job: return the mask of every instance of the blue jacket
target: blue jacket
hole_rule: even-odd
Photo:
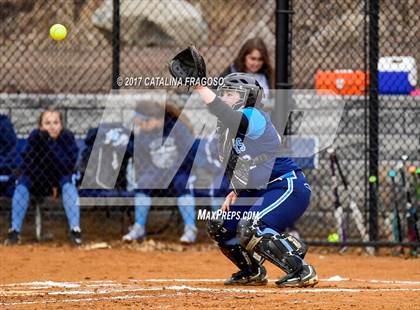
[[[18,181],[30,188],[36,183],[39,188],[43,186],[47,189],[53,186],[58,186],[71,181],[71,176],[74,171],[78,155],[78,148],[73,133],[68,130],[64,129],[57,139],[52,139],[46,131],[35,129],[30,134],[25,148],[22,155],[23,160],[20,168],[22,174]]]
[[[162,142],[162,128],[157,129],[150,132],[141,132],[134,137],[136,146],[133,153],[135,157],[136,179],[139,188],[165,188],[164,184],[168,181],[174,180],[173,187],[184,187],[191,169],[196,150],[192,151],[195,148],[190,146],[194,144],[194,138],[187,126],[168,114],[166,114],[163,132],[164,138]],[[175,181],[177,176],[182,176],[183,182],[179,182]],[[188,153],[185,159],[181,158],[187,151]],[[171,177],[176,169],[176,173],[173,179]],[[179,166],[180,161],[183,163]]]
[[[15,166],[17,153],[16,152],[17,137],[13,126],[8,116],[0,114],[0,173],[7,173],[11,171]]]

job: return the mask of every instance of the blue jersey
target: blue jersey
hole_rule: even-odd
[[[234,151],[241,157],[247,157],[254,159],[263,154],[267,156],[266,160],[251,167],[249,176],[248,187],[258,187],[263,186],[268,182],[285,174],[293,170],[300,170],[299,166],[289,157],[277,157],[280,151],[281,145],[281,139],[268,114],[264,111],[255,107],[248,107],[239,109],[248,119],[248,128],[246,134],[242,137],[236,137],[233,147]]]
[[[160,126],[149,132],[141,132],[136,136],[138,148],[134,150],[136,158],[141,158],[136,165],[137,175],[137,186],[142,189],[161,188],[166,188],[173,177],[179,174],[186,175],[187,179],[191,169],[192,163],[188,150],[193,143],[194,138],[188,127],[181,121],[177,122],[177,118],[167,115],[165,118],[163,130]],[[182,161],[181,166],[179,163],[184,154],[188,154],[186,159]]]
[[[216,96],[212,103],[208,104],[209,111],[218,117],[218,128],[220,136],[219,141],[219,149],[221,160],[227,165],[226,173],[234,189],[254,189],[265,188],[268,182],[285,174],[294,170],[300,170],[299,166],[294,163],[289,157],[279,157],[281,148],[281,140],[277,131],[271,121],[269,115],[258,107],[243,107],[238,110],[234,110],[228,105],[222,101],[220,97]]]
[[[16,153],[17,137],[13,125],[10,120],[8,116],[0,114],[0,174],[4,173],[8,174],[12,172],[10,171],[15,168],[17,154]]]

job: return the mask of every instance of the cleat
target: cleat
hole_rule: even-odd
[[[20,244],[20,239],[19,232],[13,229],[9,229],[7,237],[5,241],[4,242],[5,245],[13,245]]]
[[[79,246],[82,244],[81,231],[79,227],[76,227],[72,229],[70,233],[70,239],[71,241],[74,245]]]
[[[197,229],[195,225],[186,225],[184,228],[184,232],[181,238],[180,237],[180,242],[184,243],[191,244],[196,242],[197,234]]]
[[[275,284],[279,287],[314,287],[318,282],[318,278],[314,268],[310,265],[304,265],[302,270],[296,274],[287,275],[281,279],[275,282]]]
[[[236,273],[232,274],[231,278],[227,279],[224,283],[224,285],[238,285],[259,286],[266,285],[268,281],[267,278],[266,274],[266,270],[263,266],[259,266],[257,272],[253,272],[246,270],[242,270]]]
[[[137,240],[141,240],[145,238],[146,236],[145,227],[142,225],[135,223],[130,229],[129,233],[128,233],[122,237],[122,240],[126,242],[131,242]]]

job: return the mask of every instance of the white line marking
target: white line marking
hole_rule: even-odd
[[[46,281],[44,282],[33,282],[25,283],[25,285],[45,286],[48,287],[56,287],[71,288],[75,288],[80,287],[80,282],[60,282],[50,281]]]
[[[0,285],[1,287],[14,286],[28,286],[41,287],[41,286],[46,288],[50,287],[54,287],[73,288],[80,287],[81,282],[65,282],[45,281],[39,281],[35,282],[26,282],[20,283],[2,284]]]
[[[112,280],[96,280],[94,281],[84,281],[66,282],[44,281],[16,283],[4,284],[0,284],[0,287],[26,286],[30,286],[34,289],[38,289],[54,287],[73,288],[78,288],[82,285],[85,285],[89,287],[111,286],[123,285]],[[364,279],[357,279],[345,278],[337,275],[324,279],[320,279],[320,282],[339,282],[350,281],[371,283],[386,284],[416,285],[420,285],[420,281],[404,280],[386,280]],[[130,279],[129,282],[154,282],[158,283],[163,282],[205,282],[214,283],[223,282],[226,280],[215,278],[211,279],[207,278],[199,279],[188,279],[176,278],[174,279]],[[274,282],[277,280],[269,280],[269,282]]]
[[[181,286],[174,285],[176,286],[171,286],[165,287],[166,289],[171,290],[188,290],[193,291],[214,292],[226,292],[253,293],[257,293],[261,292],[270,293],[276,293],[280,291],[278,290],[258,289],[250,289],[230,288],[215,288],[197,287],[193,287],[185,285],[179,285]]]
[[[54,300],[54,299],[39,301],[12,302],[4,302],[0,303],[0,305],[8,306],[17,305],[41,304],[60,303],[66,303],[89,302],[93,301],[114,300],[140,299],[155,298],[169,297],[184,296],[192,294],[190,293],[186,293],[176,292],[178,293],[169,294],[147,295],[125,295],[121,296],[103,297],[92,298],[72,299],[65,299],[59,300],[61,299]]]
[[[100,294],[100,293],[93,291],[76,290],[74,291],[59,291],[49,292],[46,294],[50,295],[91,295]],[[45,293],[40,294],[43,295],[45,294]]]
[[[348,281],[365,282],[369,283],[390,284],[397,284],[416,285],[420,285],[420,281],[400,280],[380,280],[362,279],[358,279],[344,278],[338,275],[332,277],[318,280],[321,282],[341,282]],[[223,282],[227,279],[184,279],[181,278],[177,279],[132,279],[128,281],[135,282],[208,282],[212,283]],[[274,282],[278,280],[269,280],[269,282]]]
[[[349,279],[349,281],[366,282],[371,283],[390,284],[400,284],[415,285],[419,285],[420,283],[420,281],[413,281],[395,280],[375,280],[357,279]]]
[[[93,291],[87,290],[85,291],[81,290],[73,291],[69,290],[65,291],[58,291],[38,293],[10,294],[0,295],[8,297],[15,296],[37,296],[46,294],[51,295],[73,295],[77,294],[80,295],[105,294],[124,293],[144,291],[156,291],[171,290],[180,291],[185,290],[198,292],[243,293],[281,293],[285,294],[306,293],[313,293],[350,292],[354,293],[359,292],[388,292],[409,291],[411,292],[420,291],[420,288],[366,288],[319,288],[285,289],[254,289],[232,288],[220,288],[198,287],[183,285],[171,285],[173,286],[155,287],[138,287],[122,289],[113,289]]]
[[[86,287],[109,287],[122,286],[122,284],[120,283],[99,283],[97,284],[86,284]]]
[[[256,289],[224,288],[216,288],[194,287],[182,285],[180,286],[169,286],[164,288],[171,290],[184,290],[199,291],[222,292],[228,292],[251,293],[258,293],[262,292],[269,293],[284,293],[288,294],[301,293],[309,293],[342,292],[378,292],[401,291],[420,291],[420,288],[380,288],[374,289],[354,288],[318,288],[296,289],[278,289],[274,290],[264,289]]]
[[[121,293],[131,292],[148,291],[159,291],[167,289],[164,287],[149,287],[145,288],[141,287],[134,287],[136,288],[116,289],[97,290],[95,291],[81,291],[83,292],[87,292],[87,294],[102,294]],[[49,292],[48,295],[65,295],[69,292],[73,292],[71,291],[59,291],[57,292]]]
[[[81,289],[76,290],[54,291],[49,292],[47,291],[41,292],[19,292],[16,294],[12,293],[0,294],[0,296],[8,296],[6,297],[15,296],[22,296],[22,293],[26,296],[41,296],[46,294],[49,295],[92,295],[96,294],[99,295],[103,294],[124,293],[130,292],[151,291],[161,291],[166,289],[166,287],[127,287],[129,288],[121,289],[117,288],[113,289],[109,289],[97,290],[93,291],[88,289],[86,290],[79,290]]]
[[[227,279],[148,279],[140,280],[142,279],[134,280],[136,279],[132,279],[129,281],[136,282],[223,282]]]
[[[420,284],[420,281],[400,280],[382,280],[366,279],[362,279],[342,278],[341,276],[337,275],[326,279],[320,279],[321,282],[337,282],[346,281],[365,282],[369,283],[390,284],[399,284],[416,285]]]

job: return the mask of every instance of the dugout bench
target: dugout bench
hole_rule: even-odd
[[[89,213],[96,213],[103,212],[108,219],[112,215],[118,214],[122,235],[127,224],[127,220],[132,223],[133,219],[133,206],[134,192],[125,190],[91,189],[81,189],[79,195],[81,200],[80,213],[82,219],[82,214]],[[29,217],[33,218],[35,236],[38,241],[52,239],[51,234],[46,234],[43,230],[43,220],[45,213],[56,218],[63,214],[62,200],[51,197],[37,197],[31,196],[30,205],[27,212]],[[11,199],[13,192],[14,184],[18,175],[18,171],[14,168],[13,173],[7,174],[0,174],[0,204],[4,219],[10,220],[10,216],[6,216],[7,213],[11,214]],[[175,198],[172,203],[170,198],[164,207],[160,207],[159,214],[163,217],[172,218],[176,217],[173,222],[176,226],[181,223],[181,218],[177,211]],[[301,167],[312,169],[317,167],[318,161],[317,155],[310,157],[294,158]],[[21,155],[26,145],[26,139],[20,138],[17,144],[17,155],[14,167],[17,167],[21,164],[22,160]],[[315,139],[311,138],[304,140],[300,139],[296,146],[303,145],[307,148],[317,150],[317,143]],[[193,193],[197,199],[210,197],[210,190],[205,188],[196,188]],[[78,139],[77,143],[79,147],[79,161],[83,151],[86,147],[83,139]],[[170,223],[169,220],[152,234],[151,235],[160,233],[169,227]],[[77,171],[74,175],[75,183],[80,175]],[[207,173],[209,172],[199,169],[198,173]],[[151,213],[157,210],[152,203],[152,208]],[[89,202],[89,199],[93,199],[96,203]],[[197,206],[204,206],[200,202]]]

